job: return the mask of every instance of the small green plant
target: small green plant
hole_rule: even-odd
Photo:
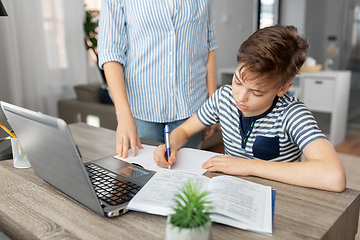
[[[205,227],[207,222],[210,221],[209,210],[212,209],[210,201],[205,200],[205,196],[206,196],[210,193],[206,191],[200,192],[198,185],[194,182],[188,181],[181,189],[180,193],[175,194],[175,198],[174,200],[176,204],[174,208],[175,213],[170,215],[170,222],[173,226],[177,226],[180,230],[183,228],[190,228]]]

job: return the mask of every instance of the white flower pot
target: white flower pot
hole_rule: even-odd
[[[207,222],[207,226],[193,229],[188,229],[184,228],[180,230],[179,231],[179,227],[177,227],[173,226],[170,222],[170,216],[168,216],[166,224],[166,240],[210,240],[211,238],[211,221]]]

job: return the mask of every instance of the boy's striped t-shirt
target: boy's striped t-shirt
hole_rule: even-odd
[[[207,126],[220,122],[225,150],[225,154],[250,159],[257,159],[286,162],[292,162],[300,160],[301,152],[308,143],[320,138],[326,138],[319,128],[315,119],[304,103],[293,97],[286,95],[275,99],[271,108],[266,112],[258,116],[252,118],[253,122],[245,134],[241,134],[241,127],[240,117],[241,113],[238,109],[233,98],[231,85],[227,85],[218,89],[197,112],[197,116],[202,123]]]

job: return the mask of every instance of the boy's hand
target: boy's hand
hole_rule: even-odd
[[[164,144],[162,145],[160,145],[156,148],[155,149],[153,155],[155,161],[157,165],[161,167],[166,168],[176,162],[176,149],[171,148],[171,154],[167,162],[166,157],[166,149]]]
[[[235,157],[228,155],[218,155],[211,158],[203,164],[202,168],[205,169],[210,172],[222,172],[227,174],[236,175],[246,176],[250,175],[250,165],[252,161],[252,160]]]

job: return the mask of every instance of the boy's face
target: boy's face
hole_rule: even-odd
[[[261,114],[268,110],[271,106],[276,95],[277,96],[282,97],[293,83],[290,83],[285,86],[280,88],[271,86],[264,84],[258,84],[258,80],[250,80],[245,82],[240,78],[238,68],[234,75],[232,83],[232,93],[238,109],[242,112],[243,116],[248,117],[256,116]]]

